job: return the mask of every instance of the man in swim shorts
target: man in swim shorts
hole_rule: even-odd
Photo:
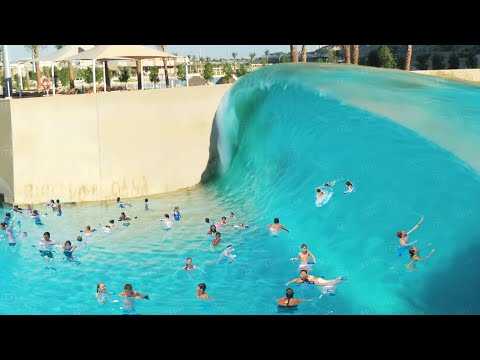
[[[42,239],[39,241],[40,247],[40,255],[46,259],[46,261],[47,265],[49,261],[53,261],[53,249],[55,245],[58,245],[58,243],[50,239],[50,234],[49,232],[45,232]]]

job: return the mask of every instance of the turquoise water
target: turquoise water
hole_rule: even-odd
[[[278,314],[275,300],[284,296],[287,281],[298,276],[297,263],[288,260],[297,255],[303,242],[318,259],[310,273],[330,280],[341,274],[349,279],[338,286],[335,296],[322,296],[319,286],[291,284],[297,299],[314,299],[299,305],[297,314],[480,314],[479,233],[480,207],[477,194],[480,189],[478,158],[480,139],[480,88],[471,85],[402,72],[358,67],[287,64],[261,69],[239,79],[220,103],[212,129],[210,159],[201,184],[189,189],[163,195],[149,196],[150,211],[143,211],[143,198],[123,199],[132,203],[132,208],[120,209],[114,201],[88,204],[65,204],[60,218],[40,204],[35,206],[43,215],[44,227],[37,227],[30,218],[17,214],[13,222],[29,233],[27,238],[19,238],[17,247],[9,247],[4,238],[0,243],[0,314],[123,314],[122,302],[98,304],[94,297],[97,282],[104,282],[114,295],[122,291],[124,283],[132,283],[134,289],[149,296],[151,300],[135,300],[136,313],[176,315],[199,314]],[[121,211],[137,218],[127,227],[120,225],[109,234],[99,232],[85,240],[88,244],[76,254],[78,265],[63,260],[62,252],[58,250],[52,269],[47,269],[35,246],[45,230],[57,241],[73,240],[87,224],[98,229],[110,219],[117,219]],[[410,236],[421,248],[431,243],[436,252],[413,272],[406,272],[407,256],[396,256],[398,230],[410,230],[423,214],[426,220]],[[227,216],[228,223],[247,223],[249,228],[243,231],[229,226],[220,229],[224,246],[234,244],[235,263],[218,263],[218,253],[212,250],[204,218],[220,221],[221,216]],[[315,188],[325,182],[339,180],[328,203],[321,207],[315,206]],[[164,213],[172,213],[174,206],[179,206],[183,219],[165,232],[160,221]],[[276,217],[291,231],[274,238],[264,227]],[[203,281],[214,302],[195,298],[195,287]],[[188,271],[181,270],[187,256],[202,270]],[[355,192],[343,195],[345,179],[354,183]],[[229,211],[235,212],[235,219],[228,218]]]

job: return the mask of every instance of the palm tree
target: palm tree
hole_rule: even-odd
[[[301,56],[302,62],[306,63],[307,57],[307,45],[302,45]]]
[[[405,63],[405,69],[406,71],[410,71],[410,68],[413,51],[413,45],[407,45],[407,49]]]
[[[174,64],[174,76],[178,75],[177,74],[177,58],[175,58],[177,57],[173,58]],[[178,56],[178,53],[173,53],[173,55]]]
[[[358,65],[359,61],[359,45],[352,45],[352,63],[356,65]]]
[[[342,49],[343,48],[345,55],[345,62],[346,64],[350,64],[351,62],[351,56],[350,49],[350,45],[341,45]]]
[[[168,60],[167,58],[163,58],[164,68],[165,80],[167,89],[169,86],[168,70],[168,66],[167,62]],[[169,45],[156,45],[159,50],[165,52],[166,52],[167,46]]]
[[[35,67],[37,84],[37,90],[38,90],[42,91],[41,76],[41,71],[39,63],[39,50],[46,47],[46,45],[25,45],[25,48],[31,51],[32,51],[35,63]]]
[[[249,53],[250,61],[250,71],[253,71],[253,62],[255,58],[256,54],[257,53],[252,52],[254,53]]]
[[[290,45],[290,58],[291,62],[299,63],[298,62],[298,52],[297,45]]]
[[[143,70],[141,64],[141,60],[136,60],[136,65],[137,79],[138,89],[142,89],[143,86],[142,81],[142,72]]]
[[[239,53],[233,52],[232,55],[233,63],[235,71],[236,69],[236,61],[238,54]]]
[[[266,51],[265,49],[266,62],[268,65],[268,61],[270,53],[268,49]]]
[[[75,85],[74,86],[74,81],[75,79],[73,66],[71,60],[68,60],[69,79],[69,81],[70,89],[74,89]],[[64,47],[66,45],[55,45],[56,49],[58,50]]]

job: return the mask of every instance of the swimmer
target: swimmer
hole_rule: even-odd
[[[138,291],[134,290],[131,284],[125,284],[124,287],[124,291],[120,292],[118,295],[118,296],[134,298],[149,299],[149,296],[140,294]]]
[[[75,245],[72,246],[70,239],[64,242],[66,243],[62,243],[62,247],[64,250],[63,252],[66,257],[67,260],[71,262],[75,262],[78,263],[78,262],[73,256],[73,251],[78,247]]]
[[[56,201],[56,205],[53,206],[55,206],[54,211],[58,212],[57,213],[57,216],[61,216],[62,214],[61,206],[60,201],[58,198]]]
[[[45,207],[51,207],[53,212],[54,211],[56,210],[55,202],[52,198],[50,201],[50,202],[45,205]]]
[[[234,249],[232,245],[228,245],[226,249],[222,252],[218,260],[220,262],[227,258],[231,260],[231,262],[234,262],[235,260],[236,255],[234,255],[231,253],[235,250]]]
[[[210,219],[209,218],[205,218],[205,224],[209,226],[209,227],[213,224],[210,223]]]
[[[200,299],[210,299],[210,296],[205,292],[206,290],[206,284],[204,283],[200,283],[197,285],[196,292],[196,297]]]
[[[13,209],[12,210],[16,212],[23,212],[23,210],[21,207],[20,209],[18,205],[14,205]]]
[[[145,201],[145,211],[148,211],[149,209],[148,202],[148,198],[146,198]]]
[[[424,216],[422,216],[422,217],[418,223],[410,230],[408,232],[402,231],[398,231],[396,235],[399,237],[399,241],[401,246],[410,246],[417,242],[416,240],[411,243],[408,243],[408,237],[410,233],[417,229],[424,219]]]
[[[10,225],[11,221],[12,223],[13,218],[12,218],[10,213],[8,211],[5,215],[4,222],[8,225]]]
[[[232,212],[230,212],[229,217],[232,218],[234,217],[234,213]]]
[[[118,302],[118,300],[113,300],[109,297],[114,293],[108,292],[107,293],[106,285],[103,283],[98,283],[95,295],[95,297],[99,303],[104,303],[105,301],[114,302]]]
[[[197,266],[193,265],[192,262],[193,261],[192,258],[188,257],[186,260],[186,263],[183,269],[186,270],[192,270],[197,269]]]
[[[432,249],[428,255],[424,258],[419,257],[419,252],[420,250],[416,247],[411,247],[409,250],[410,257],[411,261],[406,265],[407,270],[410,271],[415,271],[419,270],[415,267],[416,262],[419,261],[423,261],[429,258],[436,250]],[[426,247],[430,246],[431,244],[430,242]]]
[[[216,247],[222,240],[221,239],[221,234],[220,232],[216,232],[215,234],[215,238],[213,239],[212,240],[212,246]]]
[[[21,236],[26,238],[28,236],[27,232],[22,232]]]
[[[209,234],[207,235],[214,234],[217,232],[216,226],[215,224],[211,224],[210,226],[210,230],[206,233]]]
[[[347,185],[347,190],[343,193],[346,194],[352,192],[354,190],[353,185],[350,181],[347,180],[345,183],[346,187]]]
[[[125,208],[127,206],[131,207],[133,206],[129,203],[122,202],[120,201],[120,197],[116,197],[118,198],[116,199],[118,206],[121,208]]]
[[[131,219],[130,217],[126,216],[125,212],[121,212],[121,214],[118,221],[130,221]]]
[[[7,235],[9,246],[15,246],[16,244],[16,242],[10,227],[7,223],[3,222],[1,223],[0,224],[0,228],[5,231],[6,235]]]
[[[316,263],[316,259],[314,255],[308,250],[307,249],[307,245],[302,243],[301,248],[301,252],[299,252],[297,257],[295,258],[291,258],[290,261],[294,261],[298,260],[302,261],[297,270],[297,271],[301,271],[303,269],[311,270],[311,267],[309,263],[313,261],[314,265]]]
[[[227,220],[225,216],[224,215],[221,219],[221,222],[218,222],[214,223],[218,226],[216,227],[223,227],[227,225]]]
[[[172,223],[170,219],[168,214],[164,214],[164,218],[160,220],[160,221],[164,222],[165,225],[164,230],[170,230],[172,227]]]
[[[179,221],[181,220],[181,216],[179,211],[179,207],[177,206],[174,208],[173,215],[175,221]]]
[[[232,225],[232,226],[238,229],[245,229],[249,228],[249,226],[241,223],[237,225],[235,224]]]
[[[286,292],[286,296],[283,298],[277,299],[276,301],[279,307],[295,307],[300,303],[308,301],[312,301],[313,299],[304,300],[298,299],[294,299],[294,293],[293,289],[287,287]]]
[[[47,265],[49,261],[53,261],[54,256],[53,253],[53,249],[55,245],[58,245],[58,243],[50,239],[50,233],[45,231],[43,237],[39,242],[41,248],[39,251],[41,256],[45,258],[46,260]]]
[[[300,277],[288,281],[285,285],[288,285],[293,282],[298,283],[306,283],[311,284],[318,285],[322,287],[322,294],[334,295],[336,288],[341,281],[347,280],[347,278],[339,275],[336,279],[332,280],[326,280],[320,277],[316,277],[312,275],[308,275],[308,273],[305,269],[300,272]]]
[[[284,230],[288,232],[289,234],[289,230],[284,226],[279,223],[279,218],[275,218],[273,224],[267,224],[267,229],[268,229],[273,233],[277,234],[282,230]]]
[[[85,233],[85,235],[92,235],[90,234],[98,230],[94,229],[91,229],[91,226],[89,225],[88,224],[84,230],[81,230],[79,231]]]
[[[113,219],[109,220],[109,223],[105,225],[105,228],[112,228],[116,226]]]

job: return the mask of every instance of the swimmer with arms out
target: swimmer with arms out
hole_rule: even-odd
[[[408,232],[402,231],[398,231],[396,235],[399,237],[399,241],[401,246],[410,246],[414,244],[414,243],[418,241],[416,240],[411,243],[408,243],[408,237],[410,233],[417,229],[424,219],[424,216],[422,216],[422,217],[418,223],[410,230]]]
[[[275,218],[273,224],[267,224],[267,229],[269,229],[274,233],[278,233],[282,230],[284,230],[288,232],[289,234],[289,230],[286,227],[279,223],[279,218]]]
[[[429,258],[436,250],[432,249],[430,253],[424,258],[419,257],[419,251],[418,247],[411,247],[409,250],[410,257],[411,261],[406,265],[407,270],[411,272],[411,271],[415,271],[419,270],[415,267],[416,262],[419,261],[423,261]],[[426,247],[430,246],[431,244],[430,242]]]
[[[286,292],[286,293],[284,298],[277,299],[276,301],[279,307],[295,307],[300,303],[314,300],[312,299],[304,300],[298,299],[294,299],[294,293],[293,289],[287,287]]]

